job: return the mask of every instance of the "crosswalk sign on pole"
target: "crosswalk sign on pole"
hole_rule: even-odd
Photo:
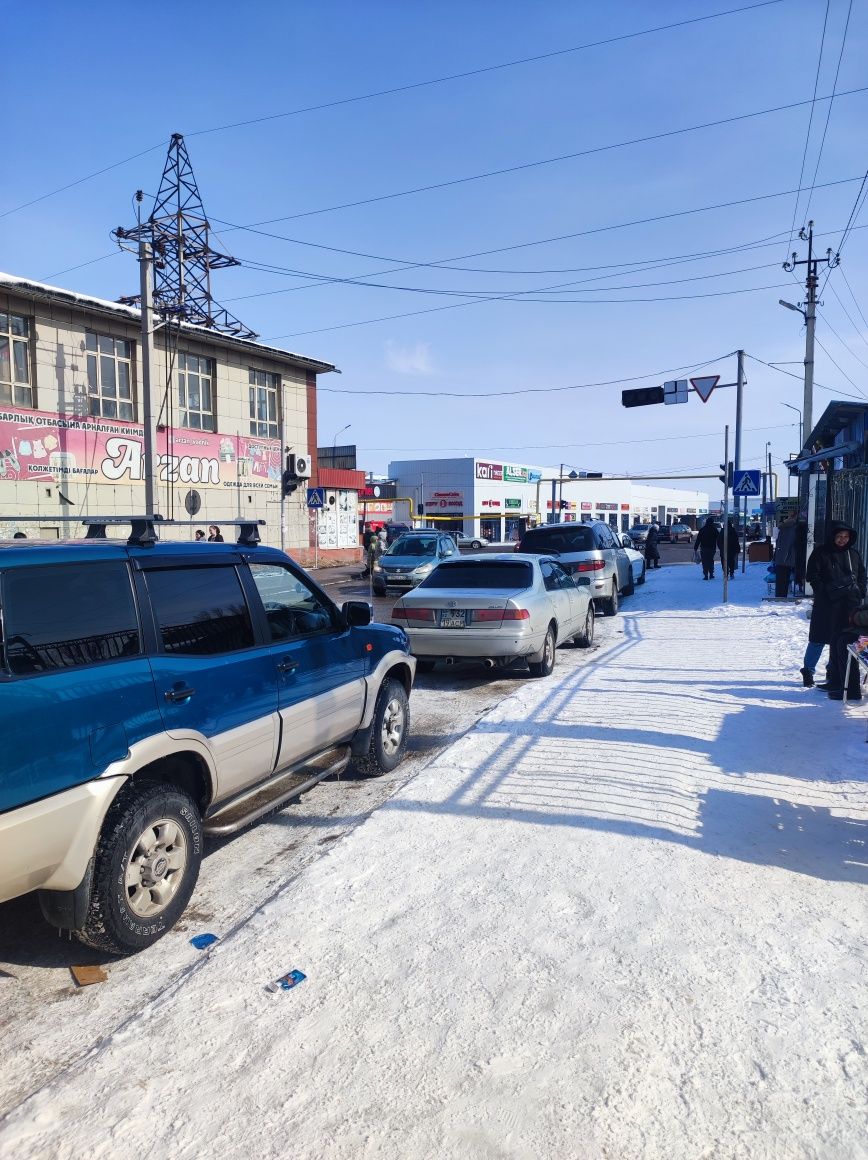
[[[307,488],[307,507],[310,509],[320,509],[324,507],[325,503],[325,488]]]
[[[761,473],[759,470],[741,470],[736,473],[733,488],[733,495],[740,497],[748,497],[759,496],[761,489],[760,485]]]

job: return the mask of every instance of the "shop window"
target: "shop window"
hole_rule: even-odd
[[[215,431],[214,394],[215,363],[213,359],[180,352],[178,356],[178,399],[181,426],[198,430]]]
[[[249,418],[251,435],[266,438],[279,438],[279,406],[280,378],[278,374],[249,368]]]

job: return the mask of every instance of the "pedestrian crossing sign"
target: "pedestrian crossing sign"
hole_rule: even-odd
[[[737,477],[734,481],[733,494],[740,497],[747,497],[758,496],[760,493],[760,482],[761,472],[758,470],[744,470],[737,473]]]

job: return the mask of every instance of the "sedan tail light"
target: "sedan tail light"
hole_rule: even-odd
[[[435,610],[431,608],[425,608],[410,606],[400,607],[396,606],[393,610],[392,615],[392,620],[420,621],[419,622],[435,623],[436,617]]]
[[[530,612],[526,609],[503,608],[503,609],[490,608],[486,609],[472,609],[470,618],[472,623],[500,623],[507,621],[526,620],[530,618]]]
[[[605,566],[605,562],[601,559],[595,559],[595,560],[579,562],[574,568],[575,571],[580,572],[596,571],[603,570]]]
[[[521,621],[530,619],[530,610],[523,608],[507,608],[503,610],[503,620]]]

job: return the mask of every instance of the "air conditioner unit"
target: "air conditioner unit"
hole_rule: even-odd
[[[290,473],[297,478],[304,479],[310,478],[311,472],[311,463],[309,455],[300,454],[289,456],[289,463],[288,465]]]

